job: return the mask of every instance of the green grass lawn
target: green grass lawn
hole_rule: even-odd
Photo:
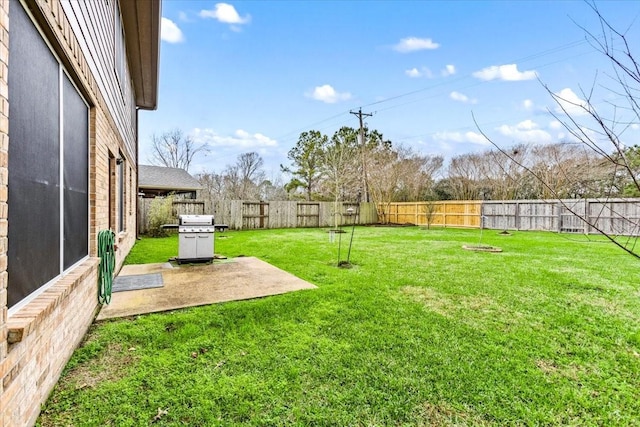
[[[256,256],[317,285],[318,289],[242,302],[234,302],[94,324],[81,347],[75,353],[41,414],[39,425],[116,426],[158,425],[163,426],[255,425],[396,426],[502,425],[640,425],[640,262],[598,238],[548,233],[518,232],[506,237],[485,229],[482,243],[502,247],[503,253],[468,252],[460,246],[479,243],[479,230],[357,227],[354,237],[350,269],[336,268],[338,243],[331,243],[325,230],[307,229],[231,232],[216,235],[216,254]],[[141,239],[131,253],[128,263],[162,262],[177,254],[177,236],[164,239]],[[350,234],[342,234],[342,256],[344,260]]]

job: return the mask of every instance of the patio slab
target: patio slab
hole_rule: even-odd
[[[103,306],[96,320],[130,316],[222,302],[257,298],[300,290],[317,288],[316,286],[254,257],[241,257],[205,265],[183,265],[175,268],[168,264],[149,264],[123,267],[118,276],[132,276],[153,273],[161,273],[164,287],[128,291],[113,293],[110,304]]]

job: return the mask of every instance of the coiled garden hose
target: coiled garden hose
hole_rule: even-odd
[[[111,300],[113,276],[115,265],[115,233],[110,230],[103,230],[98,233],[98,255],[100,258],[98,289],[98,300],[100,304],[109,304]]]

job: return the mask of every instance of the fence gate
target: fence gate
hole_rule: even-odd
[[[248,229],[269,228],[268,222],[269,216],[268,211],[269,203],[265,202],[243,202],[242,217],[242,229]]]
[[[297,207],[297,227],[319,227],[320,215],[320,204],[312,202],[298,202]]]

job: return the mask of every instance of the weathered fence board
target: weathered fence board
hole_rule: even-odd
[[[374,203],[320,202],[275,201],[266,202],[229,200],[215,201],[212,206],[208,201],[196,200],[174,200],[173,205],[173,211],[174,217],[171,222],[176,223],[178,215],[185,214],[214,214],[216,224],[226,224],[231,229],[290,228],[303,227],[331,227],[337,225],[363,224],[370,224],[378,222]],[[148,229],[150,206],[154,199],[146,199],[140,198],[138,206],[138,229],[140,234],[145,234]]]
[[[490,201],[483,202],[482,213],[485,228],[512,230],[540,230],[592,234],[601,232],[614,235],[630,235],[637,236],[640,232],[640,199],[634,198],[626,199],[582,199],[550,200]]]

